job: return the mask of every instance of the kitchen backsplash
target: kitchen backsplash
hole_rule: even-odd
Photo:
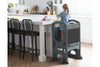
[[[72,15],[82,15],[91,16],[92,14],[92,9],[90,8],[85,9],[85,10],[80,8],[79,5],[79,0],[63,0],[65,4],[66,3],[67,3],[69,7],[70,13]],[[24,9],[28,9],[26,8],[30,9],[36,5],[38,5],[39,9],[38,13],[39,12],[42,13],[44,9],[48,6],[47,3],[49,1],[54,1],[52,0],[25,0],[25,5],[19,5],[19,13],[23,13]],[[57,14],[61,12],[62,10],[62,5],[58,5],[57,8]],[[89,9],[89,10],[88,11],[88,9]]]
[[[49,1],[54,1],[52,0],[25,0],[25,5],[20,5],[20,11],[23,11],[23,9],[28,9],[26,8],[30,9],[36,5],[38,5],[39,9],[39,12],[43,12],[44,9],[48,6],[47,3]]]
[[[48,5],[47,4],[48,1],[54,1],[52,0],[37,0],[35,1],[36,3],[32,5],[34,5],[38,4],[39,8],[39,10],[40,12],[44,10]],[[33,1],[34,3],[34,0]]]

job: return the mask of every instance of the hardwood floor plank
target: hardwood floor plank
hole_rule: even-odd
[[[8,67],[92,67],[92,44],[84,43],[82,43],[82,46],[81,51],[83,59],[82,60],[78,60],[70,58],[68,58],[69,64],[58,64],[58,62],[57,61],[53,62],[49,62],[50,58],[51,57],[47,57],[47,61],[42,63],[43,62],[39,62],[38,59],[38,55],[37,58],[35,55],[34,58],[34,62],[31,62],[31,54],[27,53],[26,55],[25,53],[25,59],[24,60],[20,59],[19,60],[18,53],[17,51],[14,51],[14,56],[10,56],[9,54],[8,59]]]

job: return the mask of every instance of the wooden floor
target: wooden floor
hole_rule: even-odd
[[[70,58],[68,58],[69,64],[58,64],[58,62],[49,62],[50,58],[51,57],[47,57],[47,61],[42,63],[43,62],[39,62],[38,60],[38,57],[34,56],[34,62],[31,62],[31,54],[28,54],[28,52],[25,56],[25,60],[19,59],[18,56],[18,52],[15,51],[14,56],[10,56],[9,54],[8,59],[8,67],[92,67],[92,44],[82,43],[82,48],[81,49],[82,53],[81,51],[83,59],[81,60],[77,60]]]

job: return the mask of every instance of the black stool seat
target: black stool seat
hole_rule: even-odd
[[[12,33],[12,29],[10,27],[8,30],[9,33]]]
[[[35,36],[39,35],[39,32],[31,31],[25,31],[23,30],[24,33],[23,34],[27,35],[31,35],[33,32],[33,36]]]

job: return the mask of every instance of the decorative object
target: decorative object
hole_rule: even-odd
[[[16,8],[16,14],[20,13],[19,12],[18,7],[17,9],[18,3],[15,4]]]
[[[13,7],[15,5],[12,3],[8,3],[8,8]]]
[[[60,4],[62,4],[62,0],[60,0]]]
[[[45,10],[42,12],[45,14],[48,12]]]
[[[54,3],[57,4],[57,0],[54,0]]]
[[[53,11],[47,11],[47,15],[53,15]]]
[[[14,13],[15,11],[15,7],[11,7],[9,8],[8,9],[9,14],[10,13]]]
[[[53,2],[52,1],[48,1],[47,3],[50,9],[49,10],[49,11],[53,11]]]
[[[28,14],[28,10],[26,8],[23,13],[24,14]]]
[[[19,12],[19,10],[16,10],[16,14],[20,13]]]
[[[17,8],[18,4],[18,3],[16,3],[15,5]]]
[[[53,5],[59,5],[63,4],[63,0],[53,0]]]
[[[36,5],[35,7],[34,5],[33,12],[36,13],[37,13],[39,9],[38,5]]]
[[[55,11],[53,11],[53,15],[56,15],[58,13]]]
[[[8,4],[8,9],[7,9],[9,13],[16,13],[17,12],[18,13],[19,12],[17,8],[18,4],[16,3],[17,4],[9,3]],[[16,10],[17,10],[17,11],[16,12]]]

